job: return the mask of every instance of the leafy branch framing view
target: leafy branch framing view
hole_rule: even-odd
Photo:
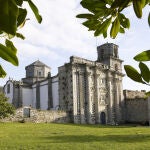
[[[150,0],[82,0],[81,3],[82,7],[88,10],[89,13],[76,15],[78,19],[79,18],[88,19],[82,24],[90,30],[88,31],[94,31],[94,36],[98,36],[103,35],[104,38],[106,38],[109,32],[111,38],[115,38],[120,33],[125,33],[125,30],[130,28],[130,19],[126,17],[122,10],[130,7],[128,6],[133,6],[133,9],[137,18],[142,18],[142,11],[145,7],[150,5]],[[12,38],[17,37],[22,39],[26,38],[22,34],[17,31],[24,26],[27,19],[27,9],[22,7],[24,3],[28,3],[34,14],[38,22],[41,23],[42,19],[37,8],[34,3],[30,0],[0,0],[0,37],[5,39],[5,43],[0,43],[0,57],[16,66],[19,64],[17,54],[17,49],[11,40]],[[124,67],[128,77],[137,82],[150,86],[150,68],[142,61],[150,61],[150,50],[146,50],[134,57],[135,60],[139,62],[140,73],[133,67],[129,65],[125,65]],[[0,76],[1,78],[6,76],[6,72],[0,64]],[[150,27],[150,11],[148,17],[148,23]],[[147,93],[150,95],[150,92]]]
[[[108,32],[110,33],[110,37],[115,39],[119,32],[120,33],[125,33],[125,30],[130,28],[130,19],[126,17],[124,13],[123,12],[124,9],[129,8],[129,6],[133,6],[133,9],[138,19],[142,18],[142,13],[143,9],[147,6],[150,6],[150,0],[82,0],[80,4],[81,4],[83,8],[87,9],[89,13],[84,14],[80,14],[75,17],[85,19],[87,20],[82,24],[85,26],[90,30],[88,31],[94,31],[94,36],[98,36],[103,35],[104,39],[108,36]],[[150,50],[146,50],[139,54],[134,57],[134,60],[138,61],[139,65],[140,73],[133,67],[129,65],[125,65],[124,68],[126,72],[128,77],[137,82],[150,86],[150,71],[149,67],[142,61],[150,61]],[[150,27],[150,13],[149,11],[148,18],[148,23]],[[147,92],[148,97],[150,94],[150,92]]]
[[[11,63],[16,66],[18,66],[19,63],[18,58],[16,54],[17,52],[17,48],[16,48],[11,40],[12,38],[17,37],[22,39],[26,39],[25,38],[22,34],[18,32],[19,29],[23,27],[27,19],[27,9],[22,7],[24,2],[28,3],[34,14],[39,24],[40,22],[41,24],[42,19],[37,8],[34,3],[30,0],[0,0],[0,37],[5,39],[5,43],[0,43],[0,57],[5,60]],[[0,76],[1,78],[6,76],[6,73],[0,63]]]

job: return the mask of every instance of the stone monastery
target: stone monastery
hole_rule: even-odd
[[[122,70],[122,61],[119,57],[118,52],[118,46],[112,43],[107,43],[97,47],[97,52],[98,56],[96,61],[93,61],[73,56],[70,57],[70,62],[63,65],[58,68],[58,74],[55,76],[51,76],[51,68],[43,63],[39,61],[39,60],[25,67],[26,71],[26,77],[20,81],[8,80],[4,87],[4,91],[7,97],[9,97],[9,102],[13,104],[17,108],[27,106],[38,109],[43,110],[61,110],[68,111],[74,123],[89,123],[91,124],[100,123],[104,124],[109,123],[111,124],[115,122],[116,123],[124,122],[125,114],[125,103],[123,95],[122,82],[123,75]]]

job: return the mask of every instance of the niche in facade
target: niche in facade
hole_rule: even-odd
[[[23,117],[28,118],[30,117],[30,108],[23,108]]]

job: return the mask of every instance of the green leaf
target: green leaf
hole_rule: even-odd
[[[104,33],[104,38],[106,35],[106,33],[105,33],[107,30],[111,22],[112,18],[108,18],[110,19],[105,20],[103,23],[98,26],[94,34],[94,36],[98,36],[103,33]]]
[[[93,14],[80,14],[75,17],[79,18],[83,18],[90,19],[91,17],[95,17],[94,16]]]
[[[112,24],[111,31],[110,32],[110,36],[113,38],[115,38],[117,35],[120,29],[120,23],[118,17],[116,17],[116,18]]]
[[[16,37],[20,38],[24,40],[26,38],[22,35],[24,34],[18,33],[16,33]]]
[[[15,0],[15,1],[18,6],[22,6],[23,2],[23,0]]]
[[[113,0],[104,0],[106,4],[107,4],[111,5],[113,2]]]
[[[125,0],[121,1],[121,2],[119,6],[119,11],[121,11],[125,8],[128,7],[131,0]]]
[[[98,20],[98,18],[103,18],[105,15],[108,16],[107,13],[108,13],[106,9],[105,11],[102,9],[97,9],[98,11],[95,15],[95,16]]]
[[[0,78],[4,78],[6,75],[6,73],[0,64]]]
[[[15,37],[15,35],[9,34],[8,33],[8,38],[11,39]]]
[[[107,36],[107,31],[103,32],[103,37],[106,38]]]
[[[88,10],[93,13],[97,13],[99,11],[95,9],[99,8],[103,9],[104,12],[106,9],[106,3],[104,1],[96,0],[83,0],[79,3],[83,6],[83,8],[89,9]]]
[[[125,22],[127,26],[126,26],[129,30],[130,26],[130,21],[127,17]]]
[[[137,82],[139,82],[145,84],[145,81],[144,83],[141,76],[136,69],[129,65],[124,65],[124,68],[126,72],[128,77]]]
[[[5,42],[6,46],[10,49],[16,54],[17,53],[17,49],[16,48],[10,40],[6,39]]]
[[[16,26],[17,22],[18,12],[18,8],[16,4],[15,0],[0,0],[0,30],[1,30],[9,34],[15,35],[17,28],[17,24]]]
[[[40,23],[42,22],[42,18],[40,14],[39,13],[38,9],[35,5],[31,0],[27,0],[30,6],[30,7],[32,10],[39,24]]]
[[[148,91],[147,93],[146,91],[146,96],[149,97],[150,95],[150,91]]]
[[[142,17],[142,11],[143,5],[141,1],[143,0],[133,0],[133,5],[134,11],[137,17],[140,18]]]
[[[145,7],[146,2],[147,4],[146,0],[140,0],[142,8]]]
[[[148,83],[150,82],[150,71],[148,67],[146,67],[148,66],[143,63],[141,61],[139,64],[139,67],[141,71],[141,75],[144,80]]]
[[[88,20],[82,23],[83,25],[89,28],[89,30],[96,30],[97,26],[100,22],[99,21],[94,19],[89,19],[91,20]]]
[[[22,24],[24,24],[27,14],[27,10],[25,9],[19,8],[19,14],[17,20],[17,27],[21,25]]]
[[[121,33],[125,33],[125,32],[124,28],[120,27],[119,32]]]
[[[116,8],[120,6],[121,0],[114,0],[114,1],[111,6],[112,9]]]
[[[130,23],[129,19],[125,17],[125,15],[121,13],[120,12],[118,16],[119,18],[120,24],[125,28],[130,28]]]
[[[94,8],[92,9],[97,8],[102,8],[106,7],[106,3],[104,1],[94,0],[82,0],[80,4],[85,8],[89,9]]]
[[[150,5],[150,0],[146,0],[145,3],[146,6],[147,4]]]
[[[16,66],[18,66],[18,59],[14,51],[7,47],[1,44],[0,45],[0,57],[9,62]]]
[[[144,51],[141,53],[135,56],[134,59],[137,61],[150,61],[150,50],[145,50],[147,51]]]

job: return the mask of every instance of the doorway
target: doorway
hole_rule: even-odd
[[[100,120],[101,124],[106,124],[106,116],[105,112],[101,112],[100,116]]]

